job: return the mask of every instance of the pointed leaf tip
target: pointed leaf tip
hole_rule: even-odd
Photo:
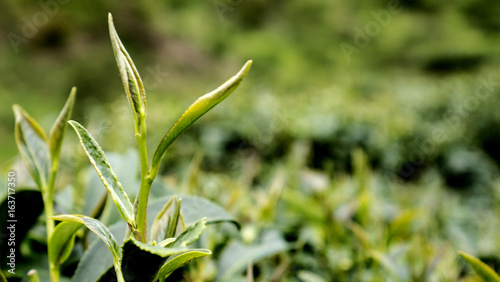
[[[142,80],[136,67],[121,41],[115,28],[111,14],[109,14],[108,19],[109,29],[109,33],[112,45],[113,51],[120,74],[123,85],[133,111],[136,124],[136,129],[139,129],[144,122],[146,114],[146,95]]]
[[[461,251],[458,251],[459,255],[467,262],[476,273],[479,276],[485,281],[490,282],[500,282],[500,277],[495,273],[493,269],[489,267],[489,266],[477,258]]]
[[[159,168],[160,162],[169,146],[198,119],[230,95],[239,85],[249,71],[253,61],[249,60],[244,65],[239,71],[239,72],[213,91],[202,96],[195,101],[182,115],[165,135],[158,146],[154,154],[152,162],[152,177],[154,178]]]
[[[53,162],[58,161],[60,149],[61,147],[67,124],[67,122],[70,118],[73,110],[77,87],[73,87],[67,100],[64,106],[54,124],[49,134],[49,145],[51,157]]]

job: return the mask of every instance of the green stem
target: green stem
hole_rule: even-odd
[[[50,238],[53,232],[55,225],[55,221],[50,218],[54,215],[53,212],[53,201],[55,181],[58,168],[58,155],[52,162],[51,170],[49,178],[49,184],[41,191],[45,191],[43,196],[46,219],[47,244],[49,249],[51,248],[50,243]],[[50,276],[52,282],[58,282],[60,273],[59,272],[59,266],[54,264],[49,261]]]
[[[146,243],[147,239],[147,207],[150,189],[152,184],[152,180],[148,177],[149,173],[149,165],[147,153],[146,132],[145,117],[141,116],[136,127],[136,137],[138,144],[140,156],[141,164],[141,180],[140,189],[138,194],[136,198],[136,202],[134,206],[136,215],[137,232],[135,234],[135,238],[141,242]]]
[[[121,270],[119,266],[120,264],[115,262],[114,265],[116,276],[118,282],[125,282],[122,271]]]
[[[34,269],[33,269],[29,271],[27,275],[28,275],[28,281],[31,282],[40,282],[40,279],[38,274],[36,270]]]

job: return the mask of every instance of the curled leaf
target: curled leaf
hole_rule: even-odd
[[[99,221],[95,219],[82,215],[60,215],[56,216],[52,216],[51,219],[66,222],[72,222],[84,225],[89,229],[99,236],[106,245],[113,255],[113,259],[115,263],[118,263],[120,258],[120,249],[117,242],[115,238],[109,229],[103,224]],[[75,224],[72,228],[76,228]]]
[[[49,163],[50,165],[49,149],[47,145],[47,139],[44,132],[37,122],[32,118],[18,105],[14,105],[13,108],[16,118],[15,131],[15,135],[17,146],[30,174],[37,185],[41,189],[47,186],[49,174]]]
[[[155,240],[159,242],[165,239],[174,237],[176,232],[179,220],[180,214],[181,203],[181,199],[177,199],[174,195],[165,205],[161,211],[159,212],[154,221],[151,228],[151,241],[155,241]]]
[[[115,57],[124,87],[135,116],[136,124],[139,121],[144,119],[146,114],[146,98],[143,83],[137,70],[131,58],[120,40],[113,23],[113,19],[111,14],[109,14],[108,19],[109,31]]]
[[[61,223],[57,225],[53,232],[50,236],[48,247],[49,245],[48,253],[49,261],[55,265],[59,265],[63,263],[69,256],[73,248],[75,235],[79,228],[83,226],[81,222],[67,221]]]

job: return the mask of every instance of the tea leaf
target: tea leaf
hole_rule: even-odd
[[[133,111],[134,113],[136,122],[144,118],[146,113],[146,98],[143,83],[137,70],[131,58],[120,40],[113,23],[112,15],[109,13],[108,18],[109,31],[115,57],[124,87]]]
[[[79,222],[63,222],[57,225],[53,232],[50,236],[48,247],[49,245],[48,253],[49,261],[55,265],[59,265],[65,261],[69,256],[72,250],[74,244],[74,240],[76,233],[83,224]]]
[[[477,274],[479,276],[487,282],[498,282],[500,281],[500,277],[487,265],[486,264],[475,257],[460,251],[459,250],[459,255],[472,267]]]
[[[239,230],[240,226],[236,219],[232,216],[223,208],[219,205],[206,199],[200,197],[194,196],[183,196],[182,199],[181,216],[185,219],[186,223],[191,224],[196,222],[205,217],[206,217],[206,223],[208,224],[224,222],[228,222],[233,223]]]
[[[183,114],[166,134],[161,141],[155,152],[152,162],[152,176],[154,177],[159,167],[162,158],[168,148],[178,136],[179,136],[197,120],[207,112],[226,98],[237,88],[248,72],[253,61],[249,60],[246,63],[238,73],[212,92],[206,94],[195,101]]]
[[[263,235],[261,242],[249,246],[239,242],[234,241],[225,248],[220,255],[218,266],[218,274],[217,281],[233,281],[235,276],[245,270],[249,263],[256,263],[263,258],[272,256],[276,254],[287,250],[289,246],[280,233],[276,231],[269,231]]]
[[[192,250],[185,253],[179,255],[166,262],[161,268],[157,275],[156,279],[166,279],[172,272],[188,263],[193,260],[199,258],[212,254],[211,250],[203,249],[198,249],[196,250]]]
[[[51,219],[57,220],[65,222],[73,222],[85,225],[89,229],[101,238],[113,255],[113,259],[115,263],[115,265],[119,262],[120,258],[120,249],[117,242],[115,238],[109,229],[103,224],[99,221],[95,219],[86,216],[80,215],[60,215],[56,216],[52,216]]]
[[[150,241],[161,241],[167,238],[175,237],[175,232],[177,229],[180,213],[181,203],[181,199],[177,199],[174,195],[165,205],[161,211],[157,215],[152,225],[151,232],[151,237]]]
[[[16,244],[21,244],[24,240],[28,232],[36,225],[37,221],[44,209],[43,197],[41,192],[37,190],[23,190],[23,187],[17,187],[15,195],[15,218],[9,217],[10,213],[8,211],[11,204],[6,194],[0,204],[0,230],[6,233],[1,233],[4,235],[8,235],[7,228],[10,226],[9,219],[16,219],[23,224],[16,224],[15,227]],[[8,244],[8,237],[6,236],[0,236],[0,254],[7,254],[10,248]],[[8,262],[7,256],[0,256],[0,264],[3,265]],[[16,252],[20,250],[17,247]]]
[[[98,174],[111,196],[121,215],[125,220],[126,222],[135,227],[134,213],[132,205],[120,182],[119,182],[110,165],[105,154],[97,142],[96,142],[85,128],[75,121],[69,121],[70,125],[74,128],[80,139],[80,141],[91,162]]]
[[[47,139],[44,132],[35,120],[28,115],[20,106],[14,104],[13,109],[16,117],[15,132],[15,136],[17,145],[30,174],[37,185],[41,189],[47,186],[47,184],[49,173],[49,164],[50,160],[49,153],[49,149],[47,145]]]
[[[99,238],[95,238],[89,248],[85,251],[78,264],[78,266],[72,279],[72,281],[99,281],[100,278],[111,269],[115,272],[114,268],[113,257],[105,244],[101,243]],[[109,227],[109,229],[113,235],[117,240],[118,245],[122,245],[124,240],[127,227],[127,224],[123,221],[119,221],[118,223]],[[116,281],[116,273],[113,273],[113,277]],[[110,279],[105,280],[100,280],[101,281],[110,281]]]
[[[131,238],[125,242],[122,248],[123,257],[121,263],[121,269],[126,281],[152,281],[155,277],[157,272],[158,272],[169,256],[183,253],[187,251],[187,249],[183,247],[179,248],[166,248],[158,246],[153,246],[140,242],[134,238]]]
[[[49,137],[49,143],[50,153],[53,161],[57,160],[59,154],[67,123],[71,115],[75,99],[76,91],[76,87],[73,87],[67,100],[63,108],[53,126],[50,132]]]
[[[171,247],[185,247],[190,244],[194,242],[200,237],[204,230],[206,226],[206,218],[202,218],[201,220],[190,226],[176,238],[176,239],[171,245]]]

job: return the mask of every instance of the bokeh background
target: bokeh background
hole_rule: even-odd
[[[472,273],[458,257],[456,250],[468,251],[500,270],[499,204],[500,126],[500,7],[496,1],[477,0],[437,1],[423,0],[332,1],[266,0],[142,1],[137,2],[56,0],[38,1],[2,0],[0,11],[0,163],[4,169],[17,165],[18,157],[13,135],[14,117],[10,106],[20,104],[48,130],[73,85],[79,88],[73,118],[88,127],[105,150],[124,156],[134,155],[135,142],[132,119],[113,56],[107,28],[107,13],[112,12],[118,33],[141,74],[147,91],[150,153],[170,126],[196,97],[212,90],[231,76],[249,59],[255,60],[250,73],[234,94],[201,119],[169,150],[162,169],[163,181],[176,192],[182,189],[217,201],[244,224],[242,244],[257,244],[271,231],[288,246],[255,261],[254,274],[263,281],[283,276],[294,281],[315,281],[388,279],[450,281],[472,279]],[[70,130],[63,151],[66,157],[62,187],[74,180],[74,172],[88,164]],[[220,272],[224,270],[226,241],[212,259]]]

